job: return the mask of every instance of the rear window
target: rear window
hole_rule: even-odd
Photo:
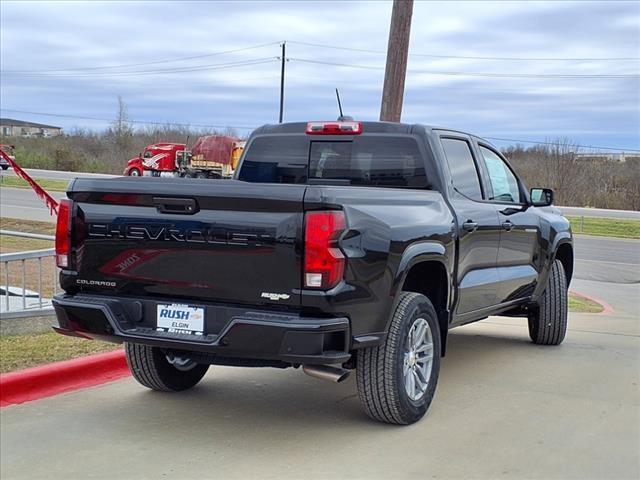
[[[416,188],[424,188],[427,184],[423,158],[415,139],[411,137],[373,136],[363,136],[350,140],[337,140],[327,141],[311,139],[305,136],[296,135],[291,137],[283,136],[259,137],[250,144],[245,154],[238,178],[245,181],[271,183],[304,183],[314,179],[347,181],[352,185]]]

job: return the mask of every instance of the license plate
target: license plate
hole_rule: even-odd
[[[157,307],[157,330],[172,333],[184,333],[196,335],[202,335],[204,331],[204,308],[178,304],[159,304]]]

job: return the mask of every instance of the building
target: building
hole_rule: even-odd
[[[6,118],[0,118],[0,135],[7,137],[50,137],[60,135],[62,132],[62,128],[55,126]]]
[[[604,153],[600,152],[594,153],[581,152],[572,154],[579,160],[597,161],[606,162],[625,162],[629,158],[637,157],[639,155],[635,153],[631,155],[627,153],[623,152],[608,152]]]

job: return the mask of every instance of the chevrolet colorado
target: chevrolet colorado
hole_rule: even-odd
[[[56,236],[56,254],[63,293],[54,298],[60,333],[124,343],[131,374],[144,386],[158,391],[179,391],[195,386],[211,365],[299,367],[312,376],[341,381],[355,368],[359,397],[368,416],[383,422],[408,425],[422,418],[433,399],[449,329],[497,314],[527,318],[532,342],[555,346],[563,341],[567,326],[567,289],[574,269],[571,226],[552,205],[554,192],[539,187],[528,191],[500,152],[484,139],[454,130],[416,125],[345,121],[266,125],[252,132],[233,180],[119,178],[74,180],[59,208]]]

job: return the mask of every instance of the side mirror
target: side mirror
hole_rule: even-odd
[[[142,153],[139,153],[138,158],[142,159],[140,158],[142,158]]]
[[[554,190],[547,188],[532,188],[530,191],[531,205],[539,207],[549,206],[553,204],[554,200]]]

